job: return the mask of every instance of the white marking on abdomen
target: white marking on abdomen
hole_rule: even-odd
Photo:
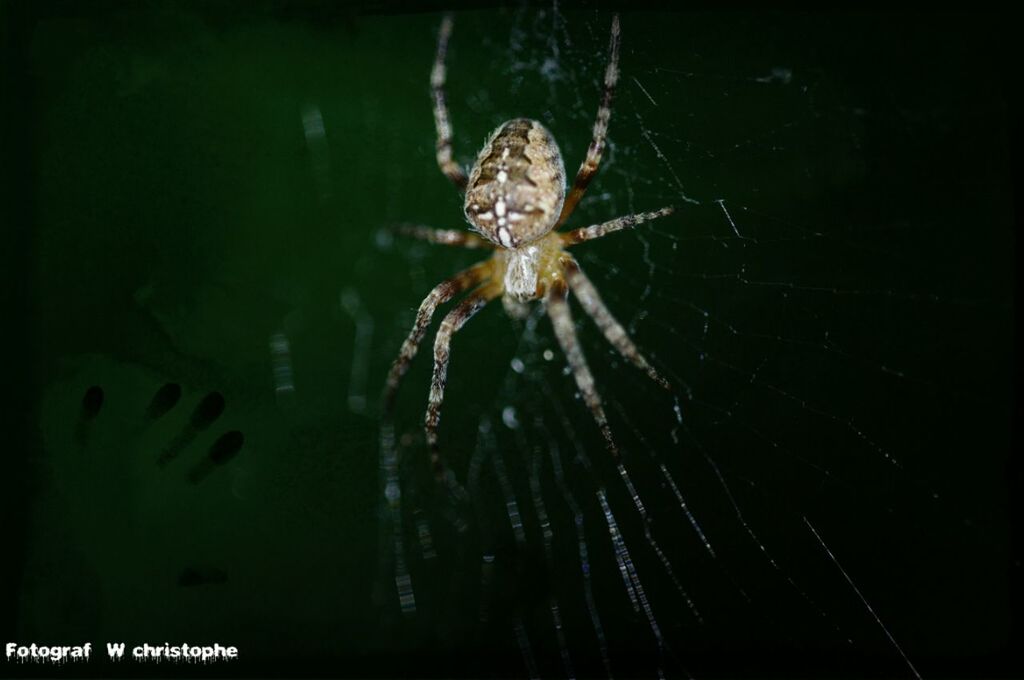
[[[498,231],[499,240],[504,247],[509,248],[511,247],[511,242],[510,235],[507,229],[503,225]]]

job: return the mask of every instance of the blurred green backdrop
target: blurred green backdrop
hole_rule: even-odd
[[[582,582],[589,577],[613,674],[794,672],[889,675],[911,672],[807,527],[818,530],[917,667],[933,676],[993,668],[1010,635],[1009,482],[1012,244],[1001,32],[987,15],[624,12],[622,71],[606,163],[572,223],[581,225],[672,203],[680,209],[668,221],[581,248],[582,262],[614,311],[677,386],[682,412],[612,355],[590,323],[579,322],[583,342],[651,519],[652,544],[571,384],[545,322],[513,325],[495,304],[455,341],[441,437],[452,467],[465,484],[480,459],[487,463],[464,534],[452,529],[431,490],[419,428],[429,379],[429,353],[421,354],[402,389],[404,536],[419,607],[416,618],[399,614],[390,565],[390,533],[378,523],[377,399],[384,375],[426,291],[479,255],[388,238],[381,228],[400,222],[460,227],[460,198],[436,168],[428,80],[439,14],[335,10],[323,3],[43,5],[14,15],[25,54],[32,229],[24,236],[28,338],[30,415],[27,445],[10,450],[15,551],[10,637],[23,643],[177,642],[237,644],[244,661],[196,672],[367,675],[593,675],[607,672]],[[511,116],[534,116],[553,129],[572,172],[587,148],[611,14],[590,9],[520,6],[458,13],[448,65],[456,157],[468,164],[488,130]],[[670,651],[658,652],[647,616],[628,601],[595,490],[607,492]],[[196,482],[188,479],[224,433],[242,433],[242,447]],[[659,465],[667,465],[715,551],[712,555],[692,528]],[[223,413],[188,435],[193,412],[213,392],[223,397]],[[147,409],[165,384],[180,386],[180,400],[157,419]],[[561,451],[570,495],[558,486],[553,451]],[[509,499],[524,518],[525,542],[509,523]],[[178,673],[183,670],[133,666],[126,673]],[[580,568],[580,535],[594,563]],[[181,451],[164,467],[156,459],[169,448]]]

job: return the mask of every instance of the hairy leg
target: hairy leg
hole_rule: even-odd
[[[399,355],[393,363],[387,378],[384,395],[384,415],[389,416],[393,409],[395,397],[401,380],[417,352],[419,345],[429,325],[437,306],[450,300],[459,293],[480,283],[490,276],[492,268],[492,260],[488,259],[442,282],[431,291],[421,304],[413,327],[401,348]]]
[[[467,178],[465,172],[452,158],[452,131],[445,96],[446,68],[445,64],[448,42],[452,30],[453,22],[450,15],[444,15],[439,32],[437,51],[431,75],[431,87],[434,105],[434,117],[437,136],[436,151],[437,162],[442,172],[461,190],[465,189]]]
[[[583,272],[576,260],[570,257],[563,262],[563,270],[570,286],[580,304],[602,332],[610,344],[625,358],[641,370],[645,371],[650,378],[666,389],[671,389],[669,384],[650,364],[637,348],[622,325],[615,319],[602,300],[595,286]]]
[[[436,229],[424,226],[403,224],[393,227],[392,231],[401,235],[410,237],[436,244],[458,246],[473,249],[495,249],[495,245],[486,239],[470,231],[451,229]]]
[[[463,299],[442,321],[435,339],[434,348],[434,366],[427,411],[425,417],[425,428],[426,440],[430,450],[431,464],[436,476],[441,478],[442,468],[438,443],[437,429],[444,397],[450,353],[450,346],[453,335],[474,315],[502,292],[501,284],[486,284]]]
[[[619,17],[616,13],[612,21],[608,61],[604,77],[604,90],[592,132],[592,140],[588,148],[587,154],[578,171],[572,188],[564,203],[556,228],[567,220],[584,194],[592,178],[598,170],[605,146],[611,111],[611,104],[618,78],[619,43],[620,33]]]
[[[594,380],[578,342],[567,299],[568,291],[565,281],[556,281],[549,289],[545,297],[546,311],[551,320],[556,337],[567,359],[577,385],[598,426],[604,437],[607,448],[614,458],[618,460],[618,449],[614,441]]]
[[[395,360],[388,375],[383,398],[383,414],[380,430],[379,462],[383,481],[383,497],[387,511],[381,515],[381,536],[387,536],[390,530],[390,549],[386,548],[388,541],[382,541],[381,565],[391,565],[396,590],[403,613],[410,614],[416,610],[415,599],[408,569],[406,565],[401,524],[401,499],[402,493],[398,470],[398,452],[396,446],[394,427],[391,417],[399,384],[407,370],[429,325],[437,306],[450,300],[459,293],[479,284],[491,275],[493,260],[488,259],[444,281],[435,287],[421,303],[413,328],[401,347],[399,355]]]
[[[585,241],[594,240],[615,232],[625,229],[633,228],[648,221],[672,214],[675,210],[671,205],[656,211],[640,213],[624,216],[596,225],[575,229],[562,234],[563,245],[570,246]]]

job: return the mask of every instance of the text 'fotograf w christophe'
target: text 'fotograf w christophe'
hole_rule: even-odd
[[[105,643],[107,659],[116,661],[126,659],[145,662],[150,661],[168,661],[209,662],[238,659],[238,648],[233,646],[211,645],[170,644],[156,645],[145,644],[130,647],[125,643]],[[63,662],[88,662],[92,654],[92,642],[79,645],[42,645],[34,644],[25,645],[9,642],[5,645],[6,661],[65,663]]]

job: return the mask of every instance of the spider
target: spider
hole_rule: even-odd
[[[384,415],[390,417],[400,382],[415,356],[437,307],[463,292],[470,291],[441,322],[434,344],[433,374],[425,420],[425,432],[434,474],[440,479],[443,473],[437,435],[453,336],[474,314],[500,296],[506,311],[515,318],[525,318],[529,301],[542,301],[579,390],[603,436],[607,450],[617,462],[620,456],[592,375],[578,341],[568,302],[570,289],[611,345],[623,356],[667,390],[671,388],[644,357],[624,329],[607,308],[596,289],[567,248],[673,213],[671,205],[656,211],[623,216],[607,222],[563,232],[555,231],[568,220],[598,169],[604,151],[612,101],[618,77],[620,30],[619,17],[613,16],[602,98],[592,130],[592,141],[567,196],[564,163],[554,136],[539,121],[521,118],[506,121],[490,134],[468,176],[452,156],[452,133],[445,96],[446,52],[453,25],[451,16],[443,17],[430,81],[436,132],[436,158],[441,171],[465,194],[464,213],[473,231],[435,229],[419,226],[398,227],[398,232],[436,244],[493,250],[492,256],[438,284],[421,303],[413,326],[388,374],[384,396]]]

